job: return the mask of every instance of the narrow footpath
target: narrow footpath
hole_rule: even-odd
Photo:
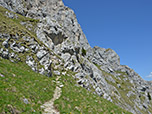
[[[56,79],[56,81],[57,85],[55,90],[54,93],[53,98],[49,101],[45,103],[41,106],[42,110],[43,108],[44,110],[43,114],[59,114],[61,113],[57,111],[54,106],[54,101],[58,99],[59,99],[60,95],[61,97],[62,90],[61,89],[63,86],[59,80],[60,78],[60,77],[59,75]]]

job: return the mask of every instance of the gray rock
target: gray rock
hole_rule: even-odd
[[[130,90],[127,94],[127,97],[131,97],[129,96],[134,95],[136,94],[131,91]]]
[[[42,69],[39,69],[39,73],[41,74],[45,74],[45,72],[44,68],[40,68]]]
[[[63,53],[61,56],[61,57],[65,62],[69,61],[69,60],[71,56],[69,53]]]
[[[8,48],[9,47],[8,40],[9,39],[5,40],[2,44],[4,46],[6,47],[4,48]]]
[[[63,74],[65,77],[66,73],[67,72],[62,72],[62,76]]]
[[[60,89],[61,88],[65,85],[60,85]]]
[[[13,52],[9,54],[10,59],[11,58],[15,58],[15,53]]]
[[[0,34],[0,38],[4,38],[1,36],[3,36],[1,32]]]
[[[107,76],[105,77],[106,79],[107,80],[113,83],[117,83],[116,82],[111,76]]]
[[[53,71],[55,75],[59,75],[62,74],[58,71]]]
[[[28,99],[24,98],[23,101],[25,104],[29,104],[29,103]]]
[[[37,68],[35,67],[37,67],[34,60],[32,56],[27,56],[26,60],[26,64],[31,67],[33,71],[36,71]]]
[[[7,10],[6,12],[6,16],[13,19],[17,19],[18,17],[16,14],[8,12]]]
[[[20,51],[22,54],[25,50],[25,47],[23,46],[20,47]]]
[[[8,49],[4,50],[2,53],[2,57],[6,59],[9,59],[9,53]]]
[[[41,51],[38,51],[36,55],[37,55],[38,59],[41,59],[48,53],[44,50],[39,50]]]
[[[121,88],[121,85],[119,84],[116,85],[118,86],[116,87]]]
[[[66,68],[70,70],[73,71],[74,71],[75,66],[73,65],[70,66]]]

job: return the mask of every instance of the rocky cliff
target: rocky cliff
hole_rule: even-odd
[[[76,78],[78,84],[90,91],[104,98],[129,111],[135,114],[152,114],[152,102],[151,98],[152,94],[152,83],[144,80],[132,69],[125,65],[121,65],[119,56],[112,49],[108,49],[97,47],[91,48],[79,24],[78,23],[74,12],[63,4],[62,0],[0,0],[0,6],[1,6],[9,10],[1,10],[0,33],[0,56],[4,58],[8,59],[13,62],[22,61],[29,65],[34,71],[46,75],[50,77],[55,74],[58,75],[64,75],[69,69],[75,74],[74,78]],[[20,23],[18,25],[13,22]]]

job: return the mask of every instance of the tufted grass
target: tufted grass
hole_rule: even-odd
[[[69,76],[65,76],[61,77],[60,81],[63,83],[64,87],[62,89],[62,93],[61,97],[57,100],[55,101],[55,105],[57,109],[62,113],[60,114],[131,114],[131,113],[124,110],[110,102],[97,95],[94,94],[88,91],[84,88],[77,85],[76,81],[70,74]]]
[[[136,98],[137,98],[139,97],[136,95],[132,95],[129,97],[127,97],[128,92],[131,91],[136,92],[134,91],[130,88],[134,88],[134,86],[130,81],[129,79],[125,80],[123,79],[127,77],[128,77],[127,73],[119,71],[116,71],[116,73],[120,74],[119,78],[120,78],[119,80],[117,76],[116,78],[114,75],[107,73],[103,71],[102,71],[105,77],[106,76],[110,76],[117,82],[115,83],[113,83],[107,80],[106,81],[111,85],[115,87],[116,87],[116,88],[118,91],[120,96],[121,96],[120,100],[117,99],[116,96],[113,96],[112,98],[114,103],[118,104],[118,103],[122,104],[120,105],[125,108],[124,102],[125,103],[129,105],[129,106],[133,107],[135,106],[135,102],[134,102]],[[143,113],[141,114],[147,114],[149,110],[150,113],[152,110],[150,107],[148,110],[143,109],[145,108],[141,109],[137,107],[137,109],[141,112]],[[145,103],[144,102],[146,98],[142,95],[142,93],[139,94],[141,94],[141,98],[140,96],[139,98],[141,101],[141,103]],[[117,84],[119,84],[122,86],[118,87],[117,87]],[[152,102],[149,103],[152,104]]]
[[[0,76],[0,113],[12,113],[12,111],[20,112],[21,113],[25,114],[29,113],[38,114],[42,113],[42,109],[40,109],[40,106],[51,99],[53,96],[56,84],[55,81],[55,77],[49,78],[47,77],[34,72],[26,65],[23,63],[12,63],[8,60],[2,59],[0,57],[0,75],[3,75],[4,77]],[[103,114],[101,113],[110,114],[131,114],[122,109],[110,102],[100,97],[89,92],[85,89],[77,85],[76,81],[71,75],[69,76],[61,76],[61,77],[60,81],[65,85],[62,89],[62,93],[61,97],[57,100],[55,101],[55,105],[58,110],[59,110],[61,114],[67,113],[78,114],[82,113],[83,114]],[[24,99],[28,99],[28,104],[24,103]],[[71,73],[68,74],[72,74],[72,71]]]
[[[0,76],[0,113],[12,113],[13,110],[24,114],[39,114],[43,111],[40,108],[40,106],[53,97],[53,94],[56,86],[55,81],[52,81],[56,78],[55,77],[49,78],[47,77],[34,72],[26,65],[23,63],[11,63],[10,61],[6,60],[0,58],[0,75],[2,75],[5,77]],[[23,99],[27,99],[28,100],[28,104],[24,103]]]
[[[30,36],[30,37],[35,39],[35,41],[36,41],[41,45],[45,45],[36,37],[35,30],[35,29],[39,20],[34,19],[26,17],[23,16],[10,11],[0,6],[0,33],[4,33],[14,35],[18,34],[17,35],[20,37],[18,38],[22,38],[24,36]],[[16,19],[12,19],[7,17],[6,15],[6,11],[10,13],[16,14],[19,17]],[[31,30],[28,30],[26,26],[21,25],[21,22],[26,22],[28,24],[32,25]]]

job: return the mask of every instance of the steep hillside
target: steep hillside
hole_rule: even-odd
[[[24,63],[21,62],[17,63],[13,63],[7,60],[0,58],[0,113],[3,114],[16,114],[23,113],[28,114],[35,113],[39,114],[43,111],[42,110],[40,107],[41,105],[52,98],[55,88],[56,84],[55,81],[55,77],[49,78],[47,77],[34,72]]]
[[[125,65],[121,65],[119,56],[112,49],[108,49],[97,47],[91,48],[79,24],[78,23],[74,12],[63,4],[62,0],[15,0],[17,1],[11,0],[6,1],[2,0],[0,2],[0,18],[1,16],[0,25],[0,56],[13,62],[22,62],[27,64],[34,71],[41,74],[51,77],[56,75],[61,76],[66,74],[70,74],[69,77],[65,76],[60,79],[65,85],[62,89],[63,93],[59,99],[55,103],[56,108],[61,112],[66,112],[70,111],[75,113],[80,112],[86,113],[90,113],[90,111],[94,111],[99,113],[113,111],[110,113],[122,113],[112,109],[115,107],[114,105],[110,106],[108,101],[101,99],[103,98],[135,114],[152,114],[152,83],[145,81],[132,69]],[[80,88],[74,85],[75,82],[71,82],[71,86],[68,80],[72,80],[75,79],[78,84],[84,88]],[[100,109],[96,103],[102,104],[102,102],[106,104],[105,106]],[[79,91],[81,95],[80,96],[86,95],[84,98],[78,97],[78,93],[75,91]],[[87,108],[85,104],[91,104]],[[96,101],[93,96],[97,97]],[[85,102],[87,98],[89,102]],[[78,106],[75,110],[76,104]],[[84,103],[78,103],[83,101]],[[63,102],[60,105],[59,102]],[[105,107],[109,105],[109,108]],[[91,97],[86,96],[90,95]],[[76,103],[74,106],[73,103]],[[82,89],[82,93],[80,90]]]
[[[39,114],[43,112],[43,108],[41,108],[44,103],[50,100],[53,96],[55,89],[56,85],[58,85],[57,80],[56,82],[57,75],[52,75],[54,76],[50,78],[43,75],[41,75],[32,71],[26,64],[21,62],[15,63],[13,63],[7,60],[0,58],[0,113],[3,114],[21,114]],[[63,87],[60,99],[56,101],[55,102],[56,109],[60,111],[62,113],[60,114],[69,113],[79,114],[82,113],[91,113],[93,112],[97,114],[98,113],[102,114],[103,113],[109,114],[110,113],[117,113],[121,114],[122,113],[129,114],[129,113],[110,102],[102,98],[87,91],[83,88],[76,84],[76,81],[72,78],[73,73],[67,71],[66,75],[61,75],[61,77],[60,81],[63,83],[64,87]]]

